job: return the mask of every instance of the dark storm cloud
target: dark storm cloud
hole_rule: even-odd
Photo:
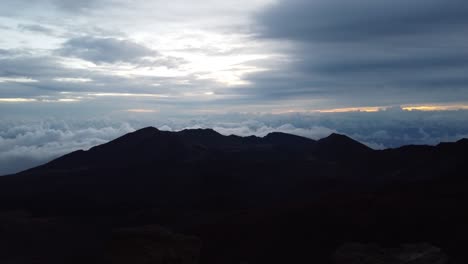
[[[291,60],[287,63],[272,68],[271,72],[254,74],[247,78],[254,84],[246,92],[252,96],[274,99],[307,96],[318,99],[329,99],[343,105],[350,104],[365,105],[392,104],[427,102],[446,102],[468,100],[468,81],[466,74],[468,67],[468,36],[468,2],[459,0],[442,1],[438,0],[394,1],[372,0],[347,1],[339,0],[319,0],[315,1],[297,0],[285,1],[281,0],[257,14],[256,36],[261,39],[293,42],[293,48],[286,51]]]
[[[382,58],[377,58],[373,59],[367,58],[355,58],[347,59],[341,58],[341,60],[333,61],[331,60],[325,61],[321,64],[305,64],[304,67],[309,66],[311,67],[309,69],[316,72],[329,74],[342,73],[377,72],[385,72],[390,73],[396,70],[412,70],[419,69],[424,70],[428,69],[431,70],[457,68],[464,67],[468,67],[468,53],[464,54],[453,52],[442,52],[445,54],[425,54],[425,56],[419,56],[414,53],[412,57],[406,56],[408,54],[402,54],[401,56],[393,57],[382,56]]]
[[[316,1],[300,0],[292,0],[290,1],[282,1],[260,13],[258,18],[261,24],[261,34],[266,37],[292,39],[307,41],[315,40],[324,41],[353,41],[393,36],[432,33],[436,31],[454,31],[465,28],[468,22],[468,2],[461,0],[415,0],[411,1],[401,0],[390,1],[382,0],[358,0],[354,1],[332,0],[320,0]]]
[[[71,39],[64,43],[63,47],[59,51],[60,55],[78,58],[97,63],[134,62],[144,57],[157,55],[157,52],[145,46],[128,40],[124,40],[113,38],[100,38],[88,36]]]

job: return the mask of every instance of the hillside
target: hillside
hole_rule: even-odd
[[[169,132],[149,127],[128,134],[87,151],[76,151],[41,166],[13,175],[0,177],[0,225],[7,234],[0,239],[0,260],[10,263],[30,263],[32,258],[48,259],[48,263],[120,263],[110,256],[122,254],[138,263],[203,263],[305,263],[330,263],[336,249],[351,242],[368,243],[397,247],[406,243],[429,243],[447,253],[452,263],[466,263],[463,245],[468,242],[467,180],[468,140],[429,146],[407,146],[395,149],[373,150],[347,136],[335,134],[317,141],[284,133],[272,133],[264,137],[223,136],[210,128]],[[63,247],[63,243],[71,245],[58,252],[52,249]],[[37,249],[33,241],[40,241],[42,250]],[[172,254],[169,262],[161,260]],[[174,259],[174,255],[183,255],[182,259]],[[141,254],[150,256],[146,258],[136,257]],[[136,248],[145,247],[147,252]]]

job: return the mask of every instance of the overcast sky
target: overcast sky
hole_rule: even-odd
[[[463,124],[468,114],[468,1],[462,0],[240,0],[233,1],[195,0],[148,1],[140,0],[2,0],[0,4],[0,149],[0,174],[25,168],[32,165],[24,160],[35,160],[35,164],[78,148],[87,148],[143,126],[152,125],[173,129],[194,126],[210,126],[226,133],[259,134],[276,129],[316,137],[335,131],[351,134],[374,147],[390,147],[408,143],[435,143],[439,140],[454,140],[468,134]],[[57,137],[30,137],[24,142],[26,134],[49,129],[70,135]]]

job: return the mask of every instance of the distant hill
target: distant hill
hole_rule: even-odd
[[[200,263],[302,263],[329,263],[335,249],[348,242],[373,243],[397,247],[405,243],[430,243],[442,249],[458,263],[467,263],[463,246],[468,243],[468,169],[468,140],[429,146],[406,146],[394,149],[374,150],[344,135],[334,134],[317,141],[303,137],[282,133],[271,133],[263,137],[224,136],[211,129],[197,129],[169,132],[147,127],[85,151],[75,151],[41,166],[13,175],[0,177],[0,231],[3,219],[12,226],[11,222],[31,223],[29,232],[17,232],[20,240],[43,236],[49,228],[71,232],[66,236],[57,234],[43,240],[43,247],[54,247],[69,240],[75,245],[88,244],[83,250],[87,257],[80,258],[81,263],[104,263],[110,253],[102,248],[109,246],[112,250],[138,246],[164,247],[164,252],[191,252],[184,255],[184,263],[191,263],[187,256],[199,256]],[[46,260],[53,250],[39,251],[21,247],[21,243],[9,243],[14,232],[9,230],[9,240],[0,238],[0,248],[8,248],[8,252],[0,250],[0,261],[5,262],[29,254],[31,258],[16,263],[29,263],[36,253]],[[155,225],[164,227],[185,235],[172,239],[173,233],[160,244],[148,240],[141,231]],[[67,256],[81,255],[81,252],[70,253],[68,248],[62,255],[51,257],[49,263],[73,263]],[[127,257],[150,252],[135,250],[129,253],[119,252]],[[138,234],[125,234],[124,241],[120,230],[138,230]],[[170,249],[174,240],[183,248]],[[161,236],[158,230],[155,237]]]

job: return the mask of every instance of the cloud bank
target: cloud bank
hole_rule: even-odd
[[[102,121],[98,122],[68,122],[53,120],[46,120],[41,122],[26,123],[6,122],[0,123],[0,175],[19,171],[31,167],[39,165],[45,162],[78,149],[88,149],[93,146],[101,144],[127,133],[135,130],[126,123],[114,124]]]
[[[274,131],[294,134],[315,139],[323,138],[334,132],[345,134],[376,149],[395,147],[411,144],[436,144],[446,141],[455,141],[459,139],[468,137],[468,125],[465,121],[468,117],[468,110],[427,112],[417,111],[404,111],[400,109],[391,109],[382,111],[368,113],[362,112],[301,114],[297,113],[275,115],[267,114],[234,114],[176,117],[178,118],[159,118],[152,113],[144,118],[128,117],[124,119],[106,118],[84,119],[47,119],[40,121],[0,121],[0,175],[17,172],[35,166],[39,165],[52,159],[78,149],[88,149],[93,146],[107,142],[120,136],[146,126],[153,126],[162,130],[177,131],[190,128],[212,128],[224,135],[236,135],[245,136],[256,135],[262,137]]]
[[[468,19],[466,15],[468,8],[466,1],[455,0],[403,1],[364,0],[360,1],[324,0],[311,1],[303,0],[278,1],[256,15],[257,26],[254,32],[258,38],[287,43],[284,48],[290,59],[275,71],[251,76],[253,84],[250,94],[270,98],[294,98],[306,96],[325,100],[329,103],[338,102],[343,105],[380,105],[414,103],[467,101],[468,97],[468,80],[465,73],[468,68],[468,47],[463,44],[467,42]]]
[[[214,128],[224,134],[255,135],[262,136],[271,131],[281,131],[316,138],[322,137],[333,131],[346,134],[376,148],[393,147],[408,144],[435,144],[441,141],[451,141],[467,135],[468,83],[468,3],[463,0],[396,0],[391,2],[384,0],[238,0],[234,1],[194,0],[153,1],[107,0],[86,1],[56,0],[29,1],[23,0],[4,0],[0,15],[0,161],[0,174],[21,170],[74,150],[102,143],[135,129],[150,125],[173,130],[199,126]],[[431,111],[405,111],[401,109],[427,110]]]

